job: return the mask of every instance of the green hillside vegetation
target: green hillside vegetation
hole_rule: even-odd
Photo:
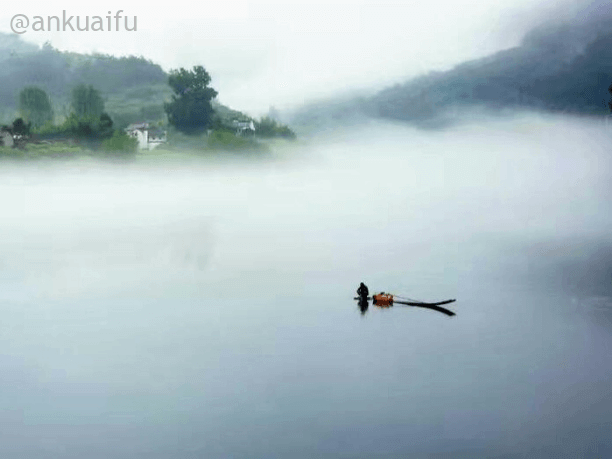
[[[275,120],[269,117],[263,117],[259,120],[255,120],[254,124],[257,132],[260,137],[268,138],[279,137],[287,139],[295,139],[296,137],[295,133],[287,126],[281,124]]]
[[[55,103],[60,115],[68,115],[61,109],[67,105],[72,88],[80,84],[90,84],[105,96],[116,93],[118,89],[122,92],[138,87],[167,84],[167,76],[161,67],[142,57],[117,57],[100,54],[83,55],[75,53],[62,52],[47,45],[40,48],[22,44],[21,40],[9,38],[4,34],[0,34],[0,52],[2,56],[0,64],[0,105],[6,120],[6,113],[17,109],[17,95],[25,86],[35,86],[44,90]]]
[[[296,135],[287,127],[274,122],[271,131],[266,120],[255,120],[246,114],[223,105],[214,97],[218,94],[212,88],[206,89],[210,78],[203,87],[210,100],[211,117],[200,129],[190,133],[191,137],[183,135],[172,124],[173,120],[167,116],[171,100],[187,101],[183,105],[199,113],[200,96],[186,93],[176,75],[189,79],[192,72],[182,69],[167,74],[160,66],[142,57],[117,57],[100,54],[85,55],[59,51],[47,44],[41,48],[24,42],[18,37],[0,33],[0,110],[0,124],[12,129],[17,118],[22,118],[29,129],[27,138],[8,154],[7,147],[0,148],[0,156],[25,157],[70,156],[80,149],[84,155],[122,151],[134,153],[136,141],[123,134],[125,128],[132,123],[147,122],[169,132],[169,142],[162,148],[186,148],[195,151],[264,151],[268,148],[254,137],[237,135],[235,122],[253,122],[262,128],[261,135],[255,137],[294,139]],[[75,103],[76,92],[80,94],[81,102]]]
[[[164,101],[169,100],[170,96],[172,92],[166,81],[162,83],[136,86],[121,90],[120,89],[106,95],[105,100],[106,111],[111,115],[115,124],[118,128],[124,128],[133,123],[145,121],[166,123],[166,116],[163,105]]]

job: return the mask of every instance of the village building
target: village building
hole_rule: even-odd
[[[153,127],[148,123],[136,123],[128,126],[125,131],[128,135],[138,140],[138,149],[151,150],[163,143],[167,142],[167,132]]]
[[[0,127],[0,145],[2,146],[9,147],[13,147],[14,145],[14,140],[12,132],[8,129],[4,127]]]
[[[252,120],[248,121],[243,121],[233,120],[232,125],[236,131],[234,132],[238,136],[249,136],[255,134],[255,128],[254,124]]]

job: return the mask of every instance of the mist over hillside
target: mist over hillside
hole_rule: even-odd
[[[48,45],[40,47],[25,42],[16,36],[0,33],[0,103],[0,116],[5,123],[11,121],[16,115],[19,92],[26,86],[36,86],[45,90],[50,97],[56,112],[61,116],[69,104],[71,89],[80,84],[90,84],[100,91],[107,102],[108,110],[119,124],[124,124],[135,117],[141,117],[153,112],[156,117],[160,115],[164,96],[169,92],[167,85],[167,75],[160,66],[142,57],[118,57],[100,54],[82,54],[60,51]],[[145,104],[143,113],[127,113],[133,108],[122,106],[135,98],[142,100]]]
[[[117,57],[100,54],[83,55],[78,53],[62,52],[48,45],[39,48],[7,34],[0,33],[0,90],[0,104],[9,107],[16,107],[18,91],[28,85],[37,85],[53,97],[64,97],[68,95],[73,86],[84,83],[91,84],[102,92],[111,93],[115,92],[120,88],[127,88],[148,84],[166,83],[167,76],[160,66],[142,57],[131,56],[127,57]]]
[[[527,33],[519,46],[498,52],[487,57],[463,63],[448,71],[435,71],[385,89],[376,88],[368,93],[346,93],[329,100],[312,101],[293,112],[279,113],[280,120],[293,126],[301,133],[329,130],[344,124],[360,123],[365,119],[387,119],[426,125],[435,124],[472,109],[530,109],[596,115],[608,113],[608,88],[612,82],[612,6],[604,2],[593,2],[567,22],[554,18]],[[118,126],[139,120],[163,118],[163,101],[170,95],[166,72],[157,64],[142,57],[117,57],[99,54],[86,55],[59,51],[48,45],[39,48],[14,35],[0,33],[0,121],[8,122],[16,115],[18,92],[27,85],[37,85],[49,93],[58,115],[69,103],[69,95],[72,88],[80,83],[91,84],[106,98],[108,111]]]
[[[35,86],[41,88],[49,95],[55,112],[60,119],[70,113],[71,90],[79,84],[92,85],[104,98],[106,110],[110,115],[115,125],[120,128],[134,122],[167,120],[163,104],[171,98],[172,90],[168,84],[169,74],[164,71],[160,65],[140,56],[128,56],[120,57],[98,53],[86,54],[59,51],[48,44],[39,47],[24,41],[19,36],[0,33],[0,107],[0,123],[10,123],[18,114],[18,99],[20,91],[27,86]],[[224,105],[215,99],[212,103],[217,114],[224,119],[250,119],[247,115]]]
[[[365,118],[381,118],[427,124],[447,113],[482,107],[495,110],[507,108],[529,108],[548,111],[595,115],[608,113],[608,88],[612,82],[612,5],[599,3],[585,9],[571,21],[562,23],[551,21],[527,33],[520,46],[502,51],[487,57],[463,63],[448,71],[433,72],[380,91],[374,95],[348,98],[309,105],[291,115],[292,125],[315,129],[331,124],[348,123]]]

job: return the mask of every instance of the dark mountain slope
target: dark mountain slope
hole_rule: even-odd
[[[607,102],[610,98],[607,88],[612,84],[612,4],[600,2],[591,5],[575,17],[571,22],[546,24],[531,31],[524,38],[520,46],[499,52],[485,58],[464,63],[446,72],[433,72],[383,90],[372,96],[331,101],[305,107],[292,116],[291,122],[303,130],[358,120],[364,117],[389,119],[427,124],[438,119],[447,111],[457,112],[470,107],[483,106],[491,109],[512,108],[530,108],[586,114],[608,114]]]
[[[601,113],[606,111],[607,89],[612,82],[612,14],[601,16],[590,22],[581,22],[576,25],[564,25],[553,28],[545,27],[528,34],[520,47],[502,51],[486,58],[465,63],[447,72],[433,73],[401,85],[381,91],[369,101],[368,113],[395,119],[409,120],[430,117],[452,105],[484,105],[495,108],[524,106],[584,113]]]

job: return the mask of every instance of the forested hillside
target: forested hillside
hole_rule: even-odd
[[[0,113],[5,122],[13,118],[18,107],[18,95],[20,90],[27,86],[36,86],[45,90],[52,100],[57,114],[62,115],[64,107],[68,105],[71,89],[80,84],[92,85],[106,98],[108,111],[121,125],[135,119],[145,117],[159,117],[163,115],[163,100],[170,92],[167,86],[167,75],[160,66],[141,57],[117,57],[99,54],[86,55],[58,51],[47,44],[41,48],[27,43],[15,36],[0,33],[0,104]]]
[[[20,40],[8,38],[5,34],[0,34],[0,78],[2,82],[0,86],[0,104],[11,107],[16,105],[16,94],[23,86],[34,85],[41,87],[52,97],[66,97],[72,87],[82,83],[91,84],[103,93],[115,92],[119,88],[128,88],[145,84],[165,84],[167,76],[160,66],[141,57],[116,57],[98,54],[86,55],[58,51],[50,46],[36,47],[25,43]]]
[[[382,91],[371,100],[368,108],[371,113],[385,117],[408,120],[430,116],[452,105],[484,104],[490,107],[507,107],[528,106],[551,110],[593,114],[606,112],[609,95],[607,89],[612,82],[612,23],[605,17],[599,17],[593,21],[585,23],[538,29],[526,36],[521,46],[500,52],[486,58],[462,64],[447,72],[433,73],[418,79]]]
[[[318,128],[365,117],[390,119],[420,123],[434,119],[449,109],[455,112],[475,106],[484,106],[492,109],[511,108],[534,108],[542,110],[596,115],[610,113],[607,104],[610,99],[608,88],[612,83],[612,6],[600,3],[571,22],[538,27],[525,36],[520,46],[499,52],[488,57],[464,63],[446,72],[433,72],[380,91],[374,95],[331,101],[305,107],[293,114],[291,121],[299,128]]]

